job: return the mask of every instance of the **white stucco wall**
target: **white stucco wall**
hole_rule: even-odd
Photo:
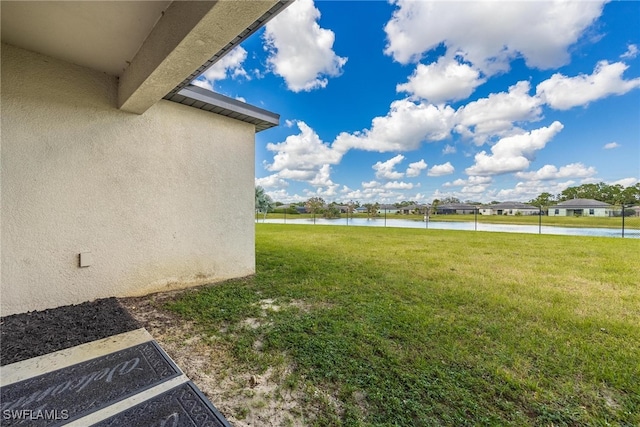
[[[132,296],[252,274],[255,270],[253,209],[254,205],[254,125],[167,101],[160,101],[141,116],[116,110],[117,80],[111,76],[6,45],[2,45],[1,104],[1,316],[113,296]],[[77,255],[82,252],[92,252],[92,266],[80,269]]]

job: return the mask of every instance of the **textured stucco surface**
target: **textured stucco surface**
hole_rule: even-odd
[[[1,315],[5,315],[75,303],[111,296],[131,296],[252,274],[255,268],[253,211],[254,197],[254,129],[253,125],[167,101],[160,101],[141,116],[117,110],[117,78],[108,75],[2,44],[1,138]],[[80,269],[77,255],[82,252],[92,252],[92,266]]]

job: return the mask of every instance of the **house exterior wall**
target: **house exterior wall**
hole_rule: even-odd
[[[550,207],[548,211],[548,216],[573,216],[576,214],[576,210],[581,212],[578,214],[581,216],[607,217],[609,217],[611,209],[607,208],[559,208]],[[591,209],[593,209],[593,214],[589,213]]]
[[[483,215],[506,215],[510,216],[521,215],[525,216],[528,215],[538,215],[538,209],[499,209],[483,208],[478,211]]]
[[[2,49],[1,244],[1,316],[112,296],[134,296],[253,274],[255,270],[254,199],[254,126],[249,124],[168,101],[160,101],[142,115],[126,113],[116,109],[117,81],[115,77],[3,44]],[[78,253],[91,252],[90,267],[80,268]]]

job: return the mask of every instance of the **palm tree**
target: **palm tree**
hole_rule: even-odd
[[[274,204],[271,197],[265,193],[264,189],[260,186],[255,186],[255,206],[256,212],[263,212],[263,222],[266,217],[267,213],[274,208]]]

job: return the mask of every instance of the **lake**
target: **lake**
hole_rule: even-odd
[[[542,226],[540,230],[538,225],[491,224],[485,223],[465,222],[431,221],[426,222],[413,220],[376,218],[377,219],[355,218],[349,218],[348,226],[396,227],[405,228],[439,229],[450,230],[521,233],[538,234],[549,234],[606,237],[622,237],[622,229],[602,228],[582,228],[551,226]],[[309,224],[314,224],[314,219],[286,218],[288,219],[265,219],[264,223]],[[316,218],[315,225],[322,225],[347,226],[347,218],[332,219]],[[634,229],[626,229],[624,238],[640,238],[640,230]],[[258,222],[263,223],[262,218]]]

